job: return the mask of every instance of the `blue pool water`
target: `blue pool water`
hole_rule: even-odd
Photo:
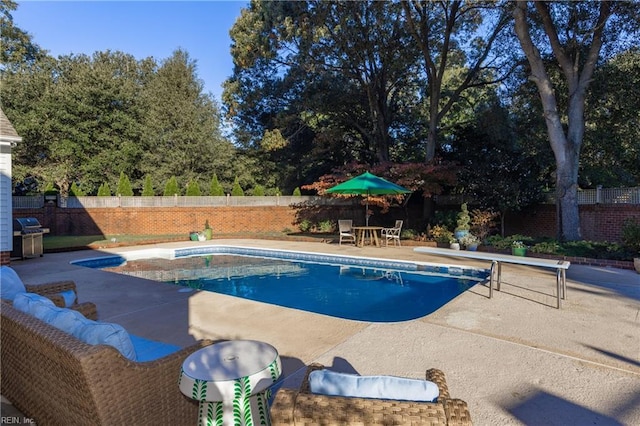
[[[182,253],[178,250],[169,259],[160,257],[132,260],[117,256],[73,262],[77,265],[102,269],[173,284],[182,287],[215,292],[276,305],[348,319],[372,322],[394,322],[414,319],[430,314],[487,276],[486,270],[448,267],[441,265],[420,265],[404,262],[278,251],[254,251],[250,249],[234,250],[230,248],[206,253],[189,251]]]

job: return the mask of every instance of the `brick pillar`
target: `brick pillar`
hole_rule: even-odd
[[[0,266],[3,265],[9,265],[10,263],[10,252],[8,251],[2,251],[4,252],[0,252]]]

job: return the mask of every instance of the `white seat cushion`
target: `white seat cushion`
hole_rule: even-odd
[[[436,384],[430,381],[404,378],[391,376],[362,376],[335,372],[324,369],[311,372],[309,376],[309,382],[312,393],[337,396],[411,401],[432,402],[438,398],[439,390]]]

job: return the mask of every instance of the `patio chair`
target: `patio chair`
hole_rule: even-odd
[[[414,425],[451,425],[470,426],[472,423],[466,402],[459,399],[451,399],[443,372],[436,369],[426,370],[426,379],[438,385],[439,395],[434,402],[424,402],[324,395],[312,393],[310,389],[309,376],[312,371],[324,369],[323,365],[311,363],[298,390],[281,388],[276,394],[271,410],[272,425],[309,425],[313,424],[342,425],[350,424],[371,425],[409,424]]]
[[[97,320],[97,309],[95,304],[91,302],[87,302],[79,303],[78,298],[76,285],[74,281],[68,280],[58,281],[39,284],[25,284],[13,269],[7,266],[2,266],[0,273],[1,298],[12,301],[14,295],[20,292],[35,293],[48,298],[53,301],[56,306],[61,307],[67,307],[80,312],[88,319]]]
[[[339,234],[339,245],[341,245],[343,240],[351,241],[354,245],[356,242],[356,238],[352,228],[352,220],[338,220]]]
[[[385,241],[385,245],[388,246],[389,240],[393,241],[394,245],[401,246],[400,239],[401,229],[403,224],[403,220],[396,220],[394,228],[383,228],[381,231],[381,236]]]

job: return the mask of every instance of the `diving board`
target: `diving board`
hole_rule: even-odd
[[[556,286],[557,308],[561,309],[561,299],[566,299],[566,271],[570,265],[569,261],[518,256],[496,253],[450,249],[430,247],[417,247],[413,251],[420,253],[457,257],[491,261],[490,280],[489,286],[490,290],[490,299],[492,296],[494,277],[497,284],[495,289],[500,290],[502,263],[507,263],[556,269]]]

